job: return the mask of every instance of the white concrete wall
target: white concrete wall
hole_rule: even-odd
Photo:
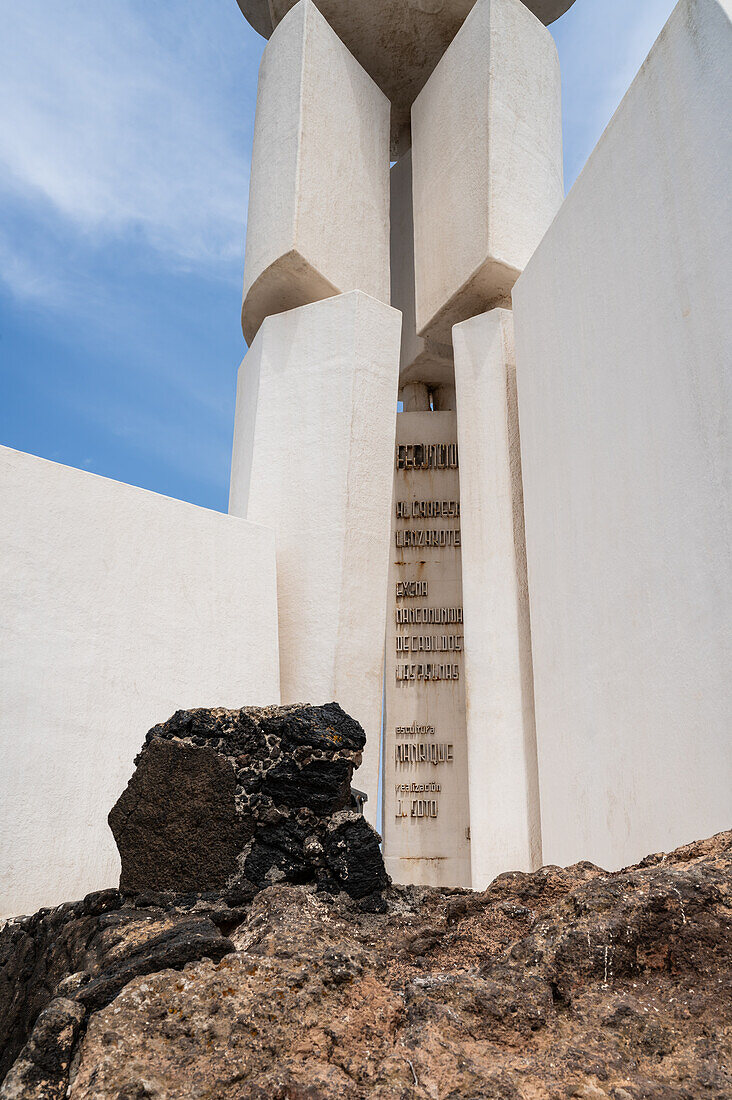
[[[460,474],[462,557],[472,877],[473,889],[484,889],[498,874],[510,870],[532,871],[541,864],[541,840],[530,631],[512,313],[500,308],[464,322],[453,330]]]
[[[3,520],[0,543],[0,916],[28,912],[118,884],[119,859],[106,816],[133,773],[133,762],[148,729],[180,708],[269,704],[279,702],[274,539],[271,530],[5,448],[0,448],[0,498]]]
[[[563,864],[584,857],[611,868],[730,826],[732,818],[732,707],[730,703],[730,530],[729,369],[732,362],[732,237],[728,189],[732,172],[732,27],[728,0],[681,0],[553,225],[514,290],[518,384],[532,625],[544,860]]]
[[[520,0],[478,0],[414,104],[412,118],[416,286],[416,328],[420,335],[450,344],[452,325],[509,301],[511,288],[550,224],[563,199],[560,69],[552,35]]]
[[[345,291],[359,289],[387,303],[390,299],[389,246],[389,101],[351,55],[311,1],[300,0],[278,26],[265,50],[260,71],[250,185],[242,319],[245,338],[250,345],[264,317]]]
[[[364,726],[368,740],[363,762],[353,781],[370,796],[365,815],[375,824],[378,787],[386,597],[401,320],[399,312],[357,291],[267,318],[240,367],[229,512],[273,527],[276,532],[282,702],[324,703],[336,700]]]

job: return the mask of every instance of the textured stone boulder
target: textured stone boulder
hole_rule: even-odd
[[[318,707],[307,706],[179,711],[170,720],[149,730],[132,779],[108,817],[123,863],[119,890],[127,896],[147,891],[197,892],[226,891],[233,900],[245,901],[262,888],[278,882],[311,883],[330,893],[343,892],[376,906],[388,880],[380,852],[378,835],[357,810],[350,790],[353,771],[360,763],[366,734],[336,703]]]
[[[240,907],[212,894],[125,898],[113,890],[8,923],[0,932],[0,1080],[0,1100],[190,1100],[194,1097],[228,1100],[678,1100],[730,1100],[732,1089],[732,833],[725,833],[610,875],[590,863],[500,875],[485,892],[393,886],[384,891],[385,911],[365,911],[360,902],[307,885],[274,884]]]
[[[113,889],[0,927],[0,1080],[0,1100],[191,1100],[195,1097],[223,1100],[602,1100],[728,1100],[732,1093],[732,833],[725,833],[611,874],[589,864],[502,875],[484,893],[395,886],[384,891],[385,912],[367,912],[347,895],[279,882],[239,907],[214,894],[152,895],[129,899]]]

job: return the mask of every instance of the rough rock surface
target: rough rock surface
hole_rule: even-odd
[[[351,794],[351,780],[366,741],[363,728],[335,703],[318,707],[307,706],[179,711],[169,721],[150,730],[130,781],[108,818],[122,859],[120,890],[127,895],[147,891],[227,891],[243,900],[274,882],[315,883],[318,887],[362,899],[372,895],[375,906],[388,881],[379,849],[379,836],[356,810]]]
[[[85,1009],[80,1003],[63,998],[55,998],[43,1009],[35,1024],[29,1041],[6,1077],[2,1089],[3,1100],[26,1100],[30,1097],[37,1097],[41,1100],[62,1100],[66,1092],[71,1057],[85,1016]]]
[[[728,1100],[732,1095],[732,833],[725,833],[611,875],[589,864],[502,875],[483,893],[395,887],[385,890],[386,912],[370,912],[344,893],[319,892],[315,885],[272,884],[246,905],[235,909],[222,897],[144,897],[122,907],[113,892],[10,924],[0,936],[0,1027],[8,1020],[7,995],[17,977],[13,1044],[36,1028],[3,1087],[1,1097],[62,1097],[67,1079],[69,1100],[215,1099],[228,1100],[419,1100],[556,1100]],[[198,954],[175,953],[169,962],[163,944],[195,939],[191,923],[201,921]],[[48,1070],[50,1084],[39,1090],[39,1073]]]
[[[108,890],[71,903],[6,922],[0,934],[0,1080],[30,1036],[30,1048],[24,1051],[26,1086],[31,1066],[44,1067],[49,1081],[59,1074],[63,1051],[39,1061],[38,1048],[48,1041],[48,1020],[44,1024],[41,1038],[32,1031],[44,1022],[44,1011],[52,1000],[59,1012],[70,999],[82,1009],[82,1017],[107,1005],[132,979],[165,969],[178,969],[192,961],[207,958],[219,960],[234,949],[225,933],[246,917],[246,909],[233,909],[222,900],[192,896],[175,899],[151,895],[126,900],[117,890]],[[32,1075],[39,1080],[40,1070]]]

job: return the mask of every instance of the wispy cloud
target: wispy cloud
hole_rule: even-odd
[[[233,0],[25,0],[5,6],[0,42],[0,363],[3,394],[0,410],[3,443],[209,506],[225,508],[236,371],[244,346],[238,321],[257,69],[263,43],[248,27]]]
[[[63,4],[26,0],[6,6],[0,43],[0,199],[34,202],[50,211],[91,243],[111,237],[136,236],[173,266],[241,263],[248,186],[250,105],[242,104],[237,117],[224,111],[234,63],[257,67],[257,56],[243,30],[241,40],[228,42],[215,5],[201,5],[190,0],[162,6],[137,4],[134,0],[72,0]],[[34,294],[39,286],[30,258],[17,254],[17,244],[6,240],[4,275],[17,292]],[[196,14],[199,27],[180,28]],[[210,42],[218,29],[221,41]]]
[[[57,283],[44,272],[41,266],[36,263],[22,250],[12,244],[0,227],[0,276],[19,297],[32,301],[47,302],[56,298]]]

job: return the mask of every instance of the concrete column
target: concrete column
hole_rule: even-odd
[[[414,382],[435,386],[453,380],[452,350],[450,346],[427,342],[416,332],[415,296],[414,226],[412,192],[412,154],[409,150],[391,167],[391,304],[403,314],[400,372],[400,384],[405,387]],[[430,407],[428,402],[423,408]]]
[[[402,388],[399,395],[402,402],[404,412],[430,411],[430,391],[428,386],[422,383],[409,383]]]
[[[260,71],[250,185],[242,321],[245,338],[250,344],[266,316],[357,288],[387,303],[390,299],[389,248],[389,100],[359,65],[310,0],[300,0],[276,28],[265,50]]]
[[[553,36],[520,0],[478,0],[412,107],[412,152],[416,282],[416,332],[422,337],[449,345],[453,325],[497,305],[510,304],[511,288],[551,223],[563,199],[560,72]]]
[[[475,889],[484,889],[496,875],[508,869],[530,871],[542,863],[531,648],[512,313],[499,308],[460,324],[454,329],[455,377],[458,403],[457,436],[459,445],[468,755],[470,782],[472,883]]]
[[[381,735],[382,688],[393,456],[395,433],[401,317],[396,310],[357,291],[267,318],[242,364],[239,376],[229,512],[274,528],[276,536],[281,702],[339,702],[366,730],[368,742],[355,785],[368,793],[367,817],[375,824]]]
[[[454,383],[452,384],[445,384],[434,388],[432,395],[433,409],[436,411],[455,411],[457,407],[456,402],[456,391]]]

